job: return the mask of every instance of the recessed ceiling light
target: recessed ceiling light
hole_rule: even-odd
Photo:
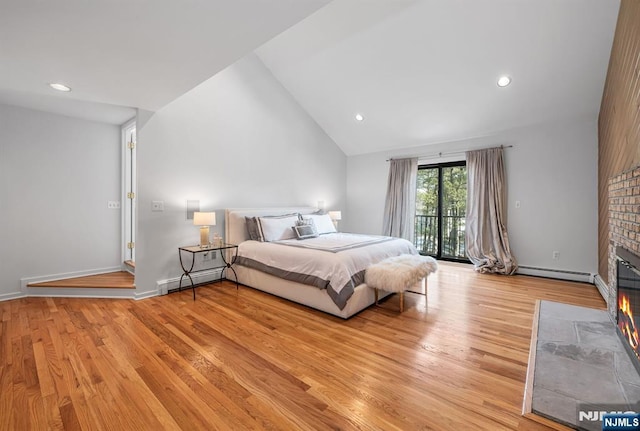
[[[358,113],[358,114],[355,115],[355,119],[358,121],[363,121],[364,119],[363,115]]]
[[[511,82],[511,78],[508,76],[502,76],[498,78],[497,85],[500,87],[504,87],[508,86]]]
[[[66,92],[70,92],[71,90],[71,88],[63,84],[59,83],[50,83],[49,86],[54,89],[59,91]]]

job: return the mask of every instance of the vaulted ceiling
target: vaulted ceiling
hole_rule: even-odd
[[[348,155],[443,142],[481,136],[512,128],[584,115],[598,115],[620,2],[595,0],[446,0],[384,1],[336,0],[258,49],[260,58],[303,107]],[[499,88],[496,84],[500,75],[509,75],[513,81],[508,87]],[[360,123],[354,119],[358,112],[365,118]]]
[[[61,114],[120,124],[135,115],[135,108],[155,111],[196,86],[324,5],[331,0],[209,0],[59,0],[53,1],[31,0],[2,0],[0,6],[0,103],[56,112]],[[57,93],[47,86],[52,82],[62,82],[73,88],[71,93]]]
[[[597,116],[608,64],[619,4],[616,0],[264,0],[153,0],[61,0],[57,1],[7,0],[0,2],[0,102],[118,124],[133,116],[135,108],[156,110],[254,50],[279,81],[328,134],[349,155],[449,141],[480,136],[515,127],[587,115]],[[67,94],[55,93],[46,84],[57,81],[68,83],[74,90]],[[503,73],[513,78],[510,86],[500,89],[495,82]],[[353,118],[360,113],[364,121]]]

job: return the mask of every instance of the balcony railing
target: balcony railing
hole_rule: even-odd
[[[466,259],[465,248],[465,215],[460,216],[442,216],[443,227],[442,225],[443,239],[441,257],[459,259]],[[414,242],[416,247],[421,254],[436,256],[438,251],[438,217],[426,215],[415,215],[415,238]]]

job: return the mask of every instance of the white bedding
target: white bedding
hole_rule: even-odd
[[[397,238],[339,233],[333,233],[303,240],[284,240],[272,242],[244,241],[239,246],[237,263],[273,275],[326,290],[335,304],[342,310],[353,293],[355,287],[364,282],[364,274],[367,267],[388,257],[403,254],[417,254],[415,247],[407,240]]]

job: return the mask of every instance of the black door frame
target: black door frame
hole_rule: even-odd
[[[435,256],[431,255],[432,256],[439,260],[467,263],[471,263],[468,258],[458,258],[446,256],[442,257],[442,245],[443,239],[442,224],[442,212],[443,190],[443,168],[466,166],[466,161],[457,161],[441,163],[427,164],[418,165],[418,170],[425,169],[438,169],[438,190],[437,215],[436,213],[437,221],[437,248]]]

